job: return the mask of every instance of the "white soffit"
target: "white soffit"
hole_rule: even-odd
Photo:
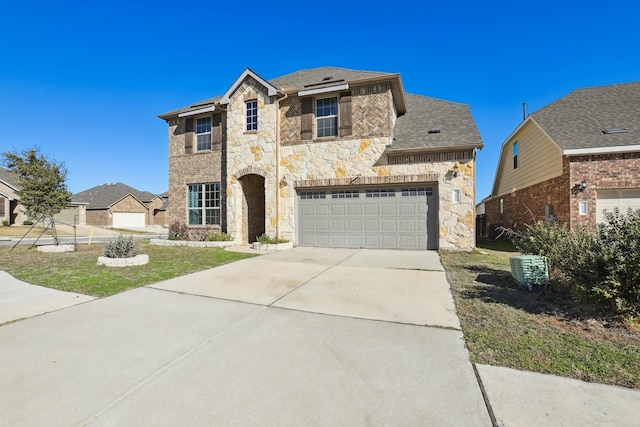
[[[572,149],[563,150],[563,154],[568,156],[575,155],[602,154],[612,153],[629,152],[633,152],[640,151],[640,145],[629,145],[625,146],[601,147],[590,148]]]
[[[214,111],[215,109],[215,105],[214,105],[206,107],[202,108],[201,108],[178,114],[178,117],[185,117]]]
[[[344,84],[325,87],[319,88],[315,88],[304,90],[298,92],[298,96],[304,96],[325,93],[338,91],[350,89],[348,83],[344,83]]]

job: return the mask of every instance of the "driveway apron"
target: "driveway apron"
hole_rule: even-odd
[[[345,425],[415,425],[488,426],[492,425],[466,350],[444,274],[436,252],[350,250],[298,248],[230,264],[0,327],[0,366],[7,367],[0,377],[0,416],[6,425],[109,425],[128,426],[151,425]]]

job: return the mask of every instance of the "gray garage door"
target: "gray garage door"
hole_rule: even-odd
[[[435,185],[420,186],[385,187],[348,189],[326,189],[310,191],[298,191],[298,243],[302,246],[362,248],[427,249],[437,249],[437,201]]]

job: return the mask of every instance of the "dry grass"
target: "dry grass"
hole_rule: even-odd
[[[622,319],[592,317],[575,305],[555,299],[551,296],[523,291],[511,277],[508,257],[519,255],[508,245],[480,249],[472,253],[442,252],[442,260],[445,267],[463,329],[466,342],[474,362],[563,376],[589,381],[640,389],[640,331],[637,325],[625,323]]]

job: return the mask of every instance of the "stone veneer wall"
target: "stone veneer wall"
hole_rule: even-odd
[[[474,247],[475,203],[474,168],[473,160],[459,162],[455,161],[416,164],[388,165],[384,152],[391,138],[373,138],[344,140],[337,142],[318,143],[283,147],[280,163],[288,185],[281,189],[281,233],[283,238],[295,239],[295,201],[296,193],[292,184],[296,181],[329,179],[327,178],[388,177],[391,182],[394,176],[427,174],[439,177],[437,184],[439,203],[439,248],[470,249]],[[453,203],[453,189],[460,189],[461,203]],[[455,164],[459,165],[458,177],[453,177],[451,172]]]
[[[243,193],[242,186],[239,180],[248,169],[252,174],[257,173],[264,177],[265,197],[265,210],[264,217],[266,234],[276,235],[275,219],[276,215],[275,192],[276,179],[275,175],[276,110],[275,98],[267,96],[263,86],[249,77],[237,89],[231,96],[227,108],[227,138],[226,142],[227,156],[227,179],[226,196],[227,232],[240,242],[251,240],[255,236],[244,236],[246,227],[243,223]],[[245,104],[249,100],[257,100],[258,108],[258,131],[246,131]]]

